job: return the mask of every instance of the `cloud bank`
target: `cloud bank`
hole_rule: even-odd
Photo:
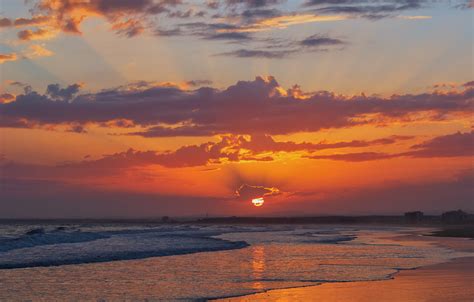
[[[287,89],[282,88],[273,77],[258,77],[253,81],[241,81],[222,90],[204,87],[193,90],[188,90],[173,86],[121,87],[88,94],[79,94],[80,84],[74,84],[66,88],[61,88],[56,84],[51,84],[43,95],[32,90],[16,96],[15,100],[8,103],[0,104],[1,127],[35,127],[61,125],[99,125],[105,127],[136,126],[145,129],[127,134],[146,137],[209,136],[227,134],[264,134],[273,135],[303,132],[315,132],[323,129],[342,128],[371,124],[377,125],[397,121],[409,122],[423,120],[442,120],[454,115],[468,116],[472,113],[474,98],[474,89],[471,85],[462,86],[462,89],[445,92],[437,91],[418,94],[393,95],[388,97],[360,95],[350,96],[340,95],[328,91],[304,92],[297,86]]]

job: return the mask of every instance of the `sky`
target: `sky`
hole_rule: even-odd
[[[455,209],[474,211],[474,152],[473,107],[474,103],[473,0],[188,0],[2,0],[0,10],[0,218],[130,218],[170,216],[284,216],[394,214],[417,210],[432,214]],[[266,203],[260,207],[252,206],[251,199],[263,197]]]

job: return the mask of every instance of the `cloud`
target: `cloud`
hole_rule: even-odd
[[[433,17],[431,16],[420,15],[412,16],[408,16],[400,15],[402,16],[398,16],[398,18],[408,20],[423,20],[430,19]]]
[[[213,82],[210,80],[191,80],[184,83],[188,85],[189,86],[196,87],[201,86],[205,86],[212,85]]]
[[[243,200],[247,200],[257,198],[271,196],[275,196],[281,194],[280,190],[276,188],[272,187],[257,186],[245,184],[242,184],[236,191],[235,193],[238,198]]]
[[[250,40],[251,38],[249,34],[248,33],[234,32],[226,32],[222,33],[219,33],[211,35],[206,37],[206,39],[213,40],[237,40],[239,41],[244,40]]]
[[[293,88],[284,90],[273,77],[258,77],[253,81],[241,81],[222,90],[205,87],[192,90],[188,90],[177,87],[151,86],[137,87],[131,91],[117,88],[89,94],[79,94],[66,102],[58,101],[51,95],[34,92],[17,95],[15,101],[0,105],[0,113],[7,121],[26,120],[38,125],[91,124],[103,125],[118,120],[126,120],[145,129],[134,134],[147,137],[160,136],[210,136],[220,134],[266,134],[271,135],[304,132],[314,132],[324,129],[347,127],[368,124],[376,124],[400,121],[408,124],[413,116],[417,116],[415,120],[440,120],[454,114],[466,116],[470,114],[474,104],[474,90],[471,86],[458,91],[395,95],[387,97],[359,95],[355,96],[338,95],[332,92],[324,91],[305,93]]]
[[[27,29],[28,30],[23,30],[18,32],[17,35],[19,39],[23,41],[40,40],[45,40],[50,39],[56,36],[56,32],[50,30],[40,29],[35,30],[35,31]]]
[[[16,61],[18,58],[17,54],[13,53],[0,53],[0,64],[2,64],[9,61]]]
[[[30,19],[18,19],[14,22],[16,26],[35,25],[47,25],[48,27],[68,33],[81,34],[80,26],[87,18],[94,17],[99,17],[103,18],[110,23],[112,30],[118,34],[131,37],[141,34],[145,30],[147,22],[152,22],[151,17],[155,16],[162,13],[169,12],[170,8],[181,4],[182,0],[137,0],[133,1],[129,0],[116,1],[98,0],[72,1],[41,0],[32,8],[33,17]],[[21,31],[18,35],[23,40],[44,36],[46,29],[41,28],[34,32],[30,30]],[[1,21],[5,23],[8,21]]]
[[[346,20],[347,18],[343,16],[335,15],[320,15],[304,13],[293,13],[291,14],[275,16],[267,18],[262,18],[257,20],[252,23],[245,26],[240,27],[239,31],[256,32],[260,31],[264,31],[277,28],[280,29],[288,28],[290,26],[318,22],[330,22]]]
[[[141,34],[145,31],[145,28],[140,21],[136,20],[125,20],[127,21],[114,23],[111,28],[118,34],[121,35],[131,38],[137,36]]]
[[[474,1],[472,0],[465,0],[463,1],[458,1],[461,2],[453,6],[456,8],[463,9],[470,9],[474,8]]]
[[[3,93],[1,94],[0,95],[0,103],[6,103],[11,101],[14,100],[15,96],[13,94],[7,93]]]
[[[239,49],[233,51],[220,53],[216,55],[219,56],[229,56],[241,58],[259,58],[274,59],[278,58],[279,59],[287,57],[290,54],[294,52],[295,51],[283,50],[253,50],[243,49]]]
[[[245,5],[246,7],[253,8],[264,7],[266,6],[278,4],[284,2],[284,0],[225,0],[226,4],[229,5]]]
[[[26,55],[26,56],[30,58],[41,57],[46,57],[54,55],[54,53],[40,45],[34,44],[29,46],[29,50]]]
[[[8,27],[13,25],[13,22],[8,18],[0,18],[0,28],[3,27]]]
[[[377,160],[388,159],[400,157],[425,158],[448,157],[474,157],[474,131],[467,133],[458,132],[453,134],[436,137],[423,143],[412,146],[410,151],[392,154],[373,152],[350,153],[342,154],[318,155],[305,156],[308,158],[315,159],[323,159],[343,161],[353,162],[357,162]]]
[[[386,0],[382,1],[362,0],[309,0],[304,3],[304,7],[316,7],[313,12],[327,14],[342,14],[371,19],[378,19],[394,15],[400,12],[408,10],[420,9],[426,4],[432,2],[428,0]]]
[[[31,26],[35,26],[47,24],[50,20],[48,16],[34,16],[36,17],[28,18],[18,18],[14,20],[12,20],[8,18],[0,18],[0,28],[3,27],[10,27],[14,26],[16,27]]]
[[[234,137],[236,148],[249,150],[254,154],[266,152],[287,152],[304,151],[311,152],[328,149],[349,148],[357,148],[372,147],[378,145],[386,145],[393,144],[399,141],[412,139],[414,137],[408,136],[394,136],[372,140],[358,140],[334,142],[326,142],[312,143],[306,142],[298,143],[290,141],[280,142],[282,141],[275,141],[271,136],[259,134],[261,135],[253,135],[248,138],[244,136],[238,136]]]
[[[166,168],[179,168],[211,166],[242,162],[261,162],[272,161],[274,156],[280,152],[300,152],[306,154],[321,150],[351,147],[358,148],[392,143],[400,139],[409,139],[407,138],[392,138],[369,141],[357,141],[330,143],[297,143],[289,141],[283,142],[278,142],[267,136],[248,137],[240,136],[222,136],[218,142],[208,142],[196,145],[183,146],[175,150],[158,152],[153,150],[143,151],[131,149],[121,152],[105,155],[95,159],[88,157],[83,160],[58,164],[53,166],[28,164],[4,160],[0,161],[0,169],[7,176],[17,178],[63,179],[79,179],[96,178],[102,176],[114,176],[132,170],[155,166],[160,166]],[[229,189],[234,191],[244,184],[269,188],[274,187],[275,183],[271,185],[260,179],[251,179],[240,176],[236,176]],[[84,126],[78,125],[72,125],[65,131],[79,134],[88,133]],[[273,194],[278,191],[272,190]]]
[[[50,20],[51,19],[47,16],[43,16],[39,15],[41,16],[35,16],[31,18],[17,18],[13,23],[14,26],[35,26],[47,24]]]
[[[239,49],[227,52],[217,54],[217,56],[231,56],[241,58],[255,58],[278,59],[286,58],[296,53],[320,51],[341,50],[333,47],[342,46],[348,44],[345,41],[327,36],[316,34],[308,37],[300,41],[280,41],[272,39],[261,40],[259,41],[264,43],[262,49]],[[253,39],[254,42],[260,42],[256,39]]]
[[[59,84],[51,84],[47,86],[46,94],[55,100],[59,100],[66,101],[70,100],[73,96],[79,92],[79,89],[83,86],[80,84],[72,84],[65,88],[60,88]]]
[[[309,37],[305,39],[300,42],[301,45],[307,47],[311,47],[330,46],[334,46],[347,44],[345,42],[339,39],[336,39],[325,36],[322,36],[317,34]]]
[[[406,155],[414,157],[446,157],[469,156],[474,156],[474,131],[466,133],[457,132],[453,134],[436,137],[423,143],[415,145],[410,148],[414,151],[411,151],[404,154]]]
[[[341,161],[356,162],[360,162],[376,160],[387,159],[398,157],[398,155],[394,155],[382,153],[372,152],[362,152],[358,153],[337,154],[325,155],[317,155],[307,156],[307,158],[314,159],[325,159]]]
[[[462,85],[465,87],[474,87],[474,81],[470,81],[465,83]]]

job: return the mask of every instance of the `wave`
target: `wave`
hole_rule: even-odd
[[[116,226],[112,227],[98,225],[94,226],[78,225],[66,227],[65,226],[46,226],[26,229],[23,234],[15,238],[0,238],[0,269],[8,269],[53,266],[126,260],[175,255],[226,250],[243,248],[257,242],[282,242],[295,241],[300,243],[329,244],[353,240],[355,236],[348,234],[342,234],[338,231],[318,232],[307,230],[296,231],[290,228],[278,228],[278,232],[259,227],[245,226],[236,227],[232,226],[197,226],[184,225],[145,227]],[[262,238],[263,233],[266,239]]]
[[[122,260],[140,259],[154,257],[189,254],[194,253],[226,250],[242,248],[249,245],[244,241],[229,241],[210,237],[221,233],[214,231],[207,231],[201,232],[197,229],[183,228],[163,228],[159,229],[120,230],[95,232],[77,230],[73,231],[57,230],[47,232],[43,229],[36,229],[29,231],[19,238],[7,239],[0,240],[0,269],[8,269],[65,265],[104,262]]]
[[[4,239],[0,240],[0,252],[5,252],[13,250],[33,247],[38,246],[71,243],[87,242],[100,239],[106,238],[108,237],[100,233],[86,232],[82,232],[78,231],[74,232],[64,232],[59,230],[52,233],[46,233],[44,229],[38,228],[27,232],[22,236],[18,238]]]

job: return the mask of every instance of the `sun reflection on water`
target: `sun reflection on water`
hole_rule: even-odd
[[[254,281],[253,285],[252,283],[252,288],[256,290],[260,291],[264,289],[264,287],[261,281],[264,275],[265,269],[265,247],[261,245],[254,247],[252,253],[252,273]]]

